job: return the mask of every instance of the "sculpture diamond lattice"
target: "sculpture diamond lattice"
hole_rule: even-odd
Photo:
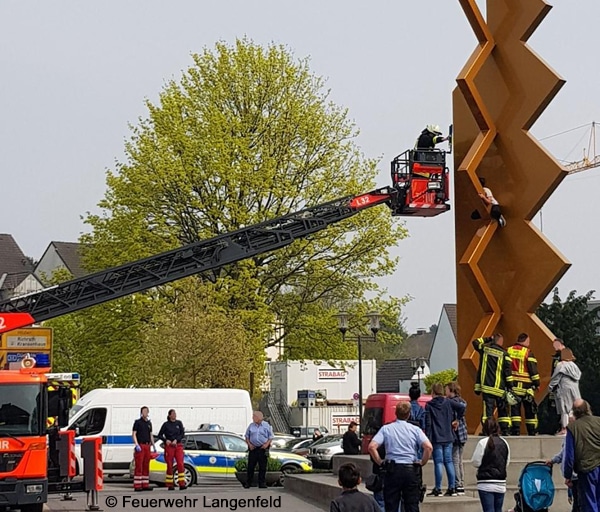
[[[458,86],[453,93],[455,162],[455,205],[457,284],[458,355],[459,378],[465,398],[474,405],[468,408],[467,420],[470,433],[477,430],[481,411],[481,400],[473,394],[478,358],[471,346],[471,340],[502,331],[506,346],[513,344],[519,332],[527,332],[531,339],[531,348],[538,359],[543,386],[547,385],[551,366],[552,334],[535,315],[536,309],[570,265],[532,223],[532,219],[567,173],[528,131],[564,83],[527,45],[527,40],[552,8],[542,0],[487,0],[487,22],[473,0],[459,0],[479,43],[457,79]],[[482,176],[502,206],[507,225],[501,229],[491,217],[477,194],[483,191],[478,178]],[[474,209],[481,213],[481,219],[472,220]]]

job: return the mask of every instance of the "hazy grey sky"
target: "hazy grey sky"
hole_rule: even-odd
[[[475,39],[457,0],[404,0],[369,2],[350,0],[289,2],[272,0],[204,2],[188,0],[90,1],[45,1],[5,0],[0,3],[0,168],[3,192],[0,207],[0,232],[12,233],[26,254],[38,259],[51,240],[75,241],[85,228],[79,216],[95,209],[105,190],[105,170],[123,157],[123,143],[128,134],[128,124],[145,115],[143,99],[155,99],[166,80],[178,77],[191,63],[190,54],[221,40],[229,42],[244,35],[259,43],[279,42],[294,50],[297,57],[311,56],[313,71],[328,78],[333,100],[348,107],[361,132],[359,142],[366,156],[381,157],[379,186],[389,184],[389,160],[412,144],[425,123],[435,123],[445,127],[451,122],[451,96],[456,77],[475,46]],[[554,8],[530,40],[531,47],[568,82],[532,130],[535,136],[544,137],[596,120],[600,122],[598,48],[599,0],[555,0]],[[396,274],[385,283],[392,295],[411,295],[414,299],[405,309],[408,330],[437,323],[442,303],[455,301],[453,213],[434,218],[406,220],[411,237],[393,250],[402,260]],[[574,265],[558,285],[564,295],[573,288],[581,293],[600,288],[599,247],[597,223],[600,186],[600,168],[568,177],[543,209],[543,232]],[[585,131],[578,131],[544,142],[557,159],[577,160],[588,139],[580,140]]]

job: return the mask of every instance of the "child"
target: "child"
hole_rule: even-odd
[[[356,466],[351,463],[340,465],[338,473],[338,483],[343,489],[342,494],[332,501],[330,505],[330,512],[380,512],[379,506],[373,496],[362,493],[356,488],[361,482],[360,472]]]
[[[459,418],[455,417],[453,424],[455,439],[453,445],[453,450],[452,455],[456,478],[456,491],[458,495],[464,495],[464,476],[463,453],[464,447],[468,437],[466,423],[464,415]],[[466,404],[466,401],[460,395],[461,390],[460,385],[456,382],[452,382],[446,385],[446,397],[455,401]]]

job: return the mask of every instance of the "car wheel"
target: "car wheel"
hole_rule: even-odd
[[[184,472],[185,482],[186,488],[196,484],[196,473],[193,467],[186,464],[184,467]],[[178,481],[178,475],[177,470],[174,470],[174,481],[176,485]]]
[[[286,465],[281,469],[282,473],[287,474],[295,473],[299,468],[297,466],[291,465]]]

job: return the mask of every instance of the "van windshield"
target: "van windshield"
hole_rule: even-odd
[[[375,435],[383,425],[383,408],[366,408],[364,412],[363,419],[364,430],[363,434],[368,435]]]
[[[71,419],[85,406],[81,405],[74,405],[70,410],[69,414],[69,418]]]

